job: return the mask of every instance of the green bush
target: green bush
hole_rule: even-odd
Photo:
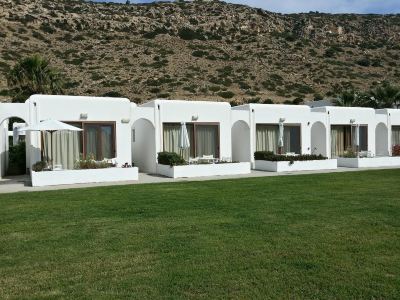
[[[179,29],[178,34],[179,37],[184,40],[205,40],[205,37],[202,31],[201,30],[197,30],[197,31],[191,29],[191,28],[184,27]]]
[[[192,52],[192,56],[197,57],[203,57],[208,55],[210,54],[206,51],[198,50],[196,50]]]
[[[321,160],[325,160],[328,158],[321,155],[305,154],[295,156],[279,155],[272,153],[274,152],[268,151],[258,151],[254,153],[254,156],[255,160],[277,161],[288,161],[292,162],[297,161]]]
[[[361,66],[365,67],[369,67],[371,65],[371,61],[367,58],[361,58],[363,59],[359,59],[356,63]]]
[[[234,93],[230,91],[220,91],[222,92],[218,92],[218,96],[223,97],[221,98],[229,99],[234,97],[235,93]]]
[[[32,165],[32,170],[36,172],[40,172],[47,168],[48,166],[47,162],[45,161],[40,161],[36,162],[36,163]]]
[[[101,169],[113,167],[115,165],[113,165],[106,161],[105,160],[101,161],[97,161],[94,159],[94,155],[89,155],[85,158],[81,158],[75,162],[74,169]]]
[[[26,159],[25,142],[21,142],[16,145],[11,145],[9,148],[9,165],[7,173],[9,175],[18,175],[25,174],[26,172]]]
[[[352,149],[350,148],[346,150],[341,156],[341,157],[346,158],[355,158],[357,157],[357,153]]]
[[[159,152],[158,155],[158,163],[164,165],[175,166],[184,165],[187,163],[186,162],[181,156],[174,152]]]

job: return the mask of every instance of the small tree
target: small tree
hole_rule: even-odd
[[[58,94],[62,93],[63,81],[59,72],[55,69],[51,67],[49,61],[39,55],[32,55],[34,56],[27,57],[19,61],[10,71],[7,77],[8,86],[11,92],[13,102],[22,102],[34,94]]]
[[[359,92],[353,90],[349,90],[347,91],[343,91],[338,97],[335,102],[336,107],[337,106],[354,107],[368,107],[377,108],[378,104],[375,98],[368,94]]]
[[[389,83],[384,83],[383,85],[376,88],[375,90],[371,91],[371,95],[375,98],[378,104],[378,107],[383,108],[394,108],[392,107],[399,108],[400,106],[400,88],[392,85]]]

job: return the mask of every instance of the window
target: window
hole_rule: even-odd
[[[93,155],[96,160],[102,160],[106,158],[115,158],[115,135],[114,131],[115,125],[107,123],[83,123],[84,143],[84,153],[85,157],[88,155]]]
[[[279,153],[279,125],[271,124],[256,124],[256,151],[270,151],[275,153]],[[301,154],[301,129],[299,125],[284,125],[283,140],[283,144],[282,153],[292,153]]]
[[[349,125],[332,125],[331,128],[331,151],[332,157],[337,157],[343,155],[345,151],[351,150],[356,152],[359,151],[368,151],[368,125],[359,125],[359,146],[356,150],[356,133],[357,127]]]
[[[204,155],[212,155],[216,158],[219,157],[219,125],[211,124],[199,124],[187,123],[186,126],[190,143],[190,149],[179,149],[179,137],[181,129],[181,124],[177,123],[163,123],[163,150],[169,152],[174,152],[180,154],[184,159],[188,160],[189,158],[200,157]]]
[[[79,136],[80,143],[79,144],[80,153],[83,157],[87,157],[87,155],[93,155],[96,160],[102,160],[106,158],[114,158],[116,150],[115,133],[115,122],[65,122],[73,126],[83,129],[83,131],[75,133]]]
[[[392,126],[392,146],[399,145],[400,145],[400,126]]]
[[[359,126],[359,151],[368,151],[368,126]]]

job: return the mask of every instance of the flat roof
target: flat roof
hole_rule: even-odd
[[[188,100],[175,100],[159,99],[155,99],[140,105],[142,107],[151,107],[160,104],[162,105],[169,104],[196,105],[220,106],[231,107],[229,103],[227,102],[208,101]]]

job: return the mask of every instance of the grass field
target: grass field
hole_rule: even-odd
[[[386,170],[299,176],[291,176],[215,181],[123,186],[0,195],[0,298],[125,298],[148,299],[165,298],[174,299],[185,298],[200,299],[231,298],[246,299],[269,298],[339,299],[354,298],[363,299],[400,298],[400,170]]]

